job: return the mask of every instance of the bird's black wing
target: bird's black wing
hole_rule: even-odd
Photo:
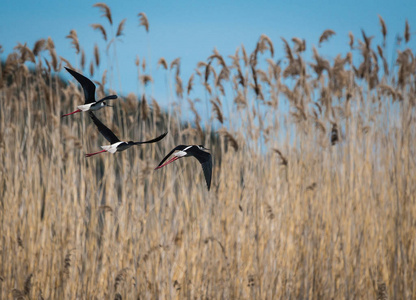
[[[96,87],[92,81],[84,76],[75,71],[65,67],[65,68],[81,85],[83,89],[85,98],[85,104],[87,104],[95,102],[95,93]]]
[[[134,142],[134,145],[138,145],[148,143],[154,143],[159,141],[163,139],[168,133],[169,132],[165,132],[165,133],[151,140],[140,142]]]
[[[99,103],[107,100],[113,100],[118,98],[118,96],[116,95],[109,95],[111,96],[107,96],[103,98],[98,101],[95,102]]]
[[[178,150],[183,150],[188,146],[184,145],[178,145],[178,146],[171,150],[163,159],[159,164],[158,167],[162,165],[168,158],[169,156],[173,154],[173,152],[177,151]]]
[[[95,116],[93,112],[89,111],[89,114],[94,123],[97,127],[100,133],[112,144],[119,142],[120,142],[119,138],[107,127]]]
[[[201,163],[205,178],[207,184],[208,190],[210,189],[212,174],[212,157],[210,153],[199,150],[200,151],[193,152],[193,156],[198,159],[199,162]]]

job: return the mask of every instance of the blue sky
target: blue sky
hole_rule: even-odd
[[[280,37],[290,40],[293,36],[306,39],[308,51],[318,44],[319,37],[325,29],[333,29],[337,34],[319,48],[319,52],[329,58],[348,51],[348,32],[352,32],[356,37],[361,39],[361,28],[369,35],[375,35],[380,42],[381,33],[378,15],[382,16],[388,27],[388,50],[394,51],[394,42],[396,34],[403,35],[406,19],[408,19],[412,33],[416,33],[416,1],[388,1],[384,0],[374,1],[244,1],[148,1],[126,0],[124,1],[104,1],[112,10],[114,32],[122,19],[127,18],[124,34],[121,42],[117,44],[117,53],[121,82],[114,81],[112,88],[118,90],[120,86],[123,94],[138,91],[135,61],[137,54],[141,59],[145,58],[155,81],[153,94],[157,100],[163,104],[167,103],[164,79],[164,70],[155,68],[158,60],[162,56],[169,62],[181,56],[181,72],[182,78],[185,84],[195,68],[198,61],[205,61],[215,47],[224,56],[232,55],[242,43],[250,53],[261,34],[266,34],[274,43],[276,59],[284,57],[283,46]],[[27,44],[31,48],[38,39],[50,37],[54,40],[58,55],[63,56],[77,66],[79,59],[66,36],[72,28],[77,31],[79,40],[87,55],[87,64],[92,59],[93,47],[96,42],[104,52],[104,46],[100,33],[91,29],[90,24],[101,23],[108,29],[109,25],[106,19],[102,18],[99,9],[92,6],[96,1],[75,0],[21,1],[0,0],[0,44],[4,47],[3,60],[18,42]],[[140,26],[137,15],[140,11],[146,13],[150,24],[149,34]],[[411,47],[415,47],[416,36],[412,35]],[[100,56],[105,63],[104,53]]]

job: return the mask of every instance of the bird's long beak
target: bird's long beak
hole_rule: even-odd
[[[155,170],[159,169],[167,165],[176,160],[180,158],[181,157],[175,156],[168,161],[162,165],[159,166],[155,168]]]
[[[106,106],[110,107],[114,107],[115,106],[109,105]]]

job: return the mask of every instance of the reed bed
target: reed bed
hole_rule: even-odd
[[[234,54],[224,56],[217,52],[199,63],[192,78],[181,78],[179,59],[170,64],[162,58],[158,61],[166,71],[175,109],[166,113],[145,87],[154,84],[143,60],[137,63],[143,95],[130,94],[115,101],[115,109],[103,109],[96,114],[123,139],[148,139],[168,130],[168,137],[156,145],[136,147],[115,155],[107,153],[87,159],[83,155],[106,143],[85,113],[61,119],[60,114],[70,111],[82,102],[82,93],[76,84],[63,82],[56,73],[69,62],[56,54],[52,39],[39,41],[31,50],[27,45],[18,45],[1,66],[0,91],[0,298],[31,299],[362,299],[416,299],[416,238],[415,81],[416,67],[415,54],[406,45],[410,38],[408,22],[393,66],[386,63],[385,44],[378,45],[363,32],[361,37],[351,37],[351,50],[345,55],[328,60],[302,39],[283,40],[283,48],[276,49],[271,40],[263,34],[251,54],[241,45]],[[154,168],[167,152],[178,144],[205,144],[215,156],[212,190],[207,191],[201,169],[196,160],[182,160],[156,172]],[[80,60],[73,65],[88,69],[74,30],[69,36]],[[327,29],[318,41],[323,47],[336,32]],[[96,46],[89,70],[100,64],[100,50]],[[103,96],[108,83],[104,72],[97,93]],[[112,27],[111,10],[100,2],[99,6]],[[149,22],[145,14],[140,14],[141,25],[149,32]],[[107,40],[106,25],[93,24]],[[116,65],[115,52],[107,51],[107,61]],[[383,38],[388,33],[380,17]],[[118,27],[117,36],[123,29],[124,19]],[[313,59],[307,62],[307,48]],[[206,107],[207,116],[198,113]]]

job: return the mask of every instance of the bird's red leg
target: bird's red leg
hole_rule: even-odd
[[[103,150],[98,152],[87,154],[84,156],[88,157],[99,154],[103,152],[106,152],[106,150]]]
[[[181,157],[174,156],[174,157],[162,165],[155,168],[155,170],[159,169],[178,159]]]
[[[62,115],[61,118],[66,116],[80,112],[82,111],[79,109],[75,111],[67,114]]]

